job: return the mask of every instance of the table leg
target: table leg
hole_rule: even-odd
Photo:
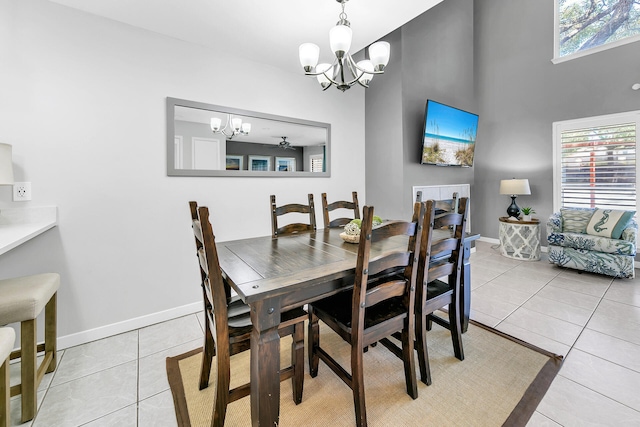
[[[470,296],[471,290],[470,269],[471,241],[465,241],[463,245],[464,249],[463,254],[463,266],[461,280],[461,286],[462,290],[459,301],[459,311],[462,315],[461,324],[463,333],[467,331],[469,322],[470,310]]]
[[[275,427],[279,424],[280,378],[279,372],[280,366],[280,338],[278,332],[278,328],[280,320],[280,301],[266,300],[251,304],[251,318],[253,326],[251,334],[250,378],[251,384],[251,418],[253,427],[264,426]]]

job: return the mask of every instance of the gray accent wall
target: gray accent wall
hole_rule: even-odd
[[[412,210],[412,185],[464,184],[474,184],[474,168],[448,167],[420,164],[425,107],[427,98],[468,111],[476,112],[474,85],[473,3],[467,0],[446,0],[384,38],[391,44],[391,59],[384,75],[375,77],[366,93],[366,166],[367,203],[379,208],[383,218],[410,218]],[[481,149],[482,140],[478,134],[477,149]]]
[[[498,238],[498,217],[505,215],[510,198],[499,194],[499,180],[515,177],[529,179],[533,195],[517,197],[519,206],[533,206],[542,222],[541,232],[545,233],[544,223],[553,210],[553,183],[552,122],[640,109],[640,92],[631,90],[631,84],[640,81],[640,43],[636,42],[558,64],[553,64],[554,0],[446,0],[391,34],[387,39],[392,45],[392,59],[384,76],[377,76],[366,95],[367,204],[393,206],[391,214],[409,216],[411,185],[471,183],[472,229],[489,238]],[[420,165],[418,154],[424,104],[427,97],[480,115],[474,167],[466,169]],[[402,155],[401,167],[390,159]]]
[[[484,144],[477,149],[476,180],[471,192],[476,201],[474,205],[474,228],[484,236],[498,238],[498,217],[505,215],[510,198],[498,194],[500,180],[516,177],[529,179],[532,195],[518,197],[518,206],[533,206],[544,224],[553,210],[553,159],[552,122],[615,113],[640,109],[640,92],[631,90],[631,84],[640,80],[640,43],[636,42],[553,65],[554,1],[550,0],[475,0],[474,14],[475,30],[476,85]],[[542,234],[547,233],[543,224]]]

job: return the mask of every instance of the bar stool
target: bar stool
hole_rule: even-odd
[[[15,342],[15,333],[12,328],[2,327],[0,329],[0,427],[9,427],[10,423],[10,389],[9,358]]]
[[[10,388],[11,397],[22,394],[21,419],[23,423],[34,418],[37,405],[37,389],[45,373],[50,373],[56,368],[57,312],[57,291],[60,285],[60,276],[55,273],[47,273],[22,277],[0,280],[0,325],[21,322],[21,349],[12,353],[10,359],[21,358],[21,383]],[[45,309],[45,337],[44,344],[37,345],[36,318]],[[37,353],[44,351],[44,360],[37,366]]]

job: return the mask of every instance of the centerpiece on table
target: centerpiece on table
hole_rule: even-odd
[[[353,243],[358,243],[360,238],[361,223],[361,219],[355,219],[350,222],[344,226],[344,232],[340,233],[340,237],[346,242]],[[373,216],[372,224],[374,227],[383,223],[382,219],[378,216]]]

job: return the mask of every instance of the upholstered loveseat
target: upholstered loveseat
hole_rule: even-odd
[[[627,278],[635,277],[634,264],[638,226],[632,215],[636,213],[632,211],[620,211],[608,209],[564,208],[559,212],[552,214],[547,223],[548,258],[550,262],[565,267],[612,276],[616,277]]]

